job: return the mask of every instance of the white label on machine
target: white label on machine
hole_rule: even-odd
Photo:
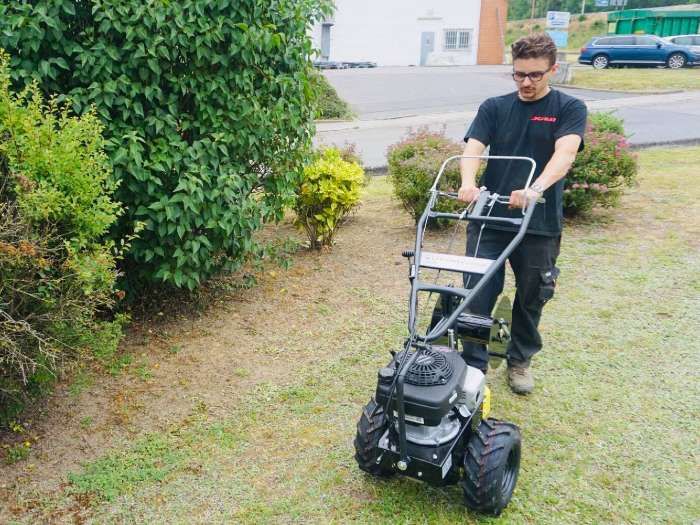
[[[453,455],[449,454],[443,465],[441,471],[443,480],[445,478],[452,466],[452,456]]]
[[[432,252],[421,252],[420,266],[430,268],[457,272],[480,273],[485,273],[494,261],[490,259],[479,258]]]
[[[424,418],[416,416],[412,416],[407,414],[405,414],[405,419],[406,421],[418,424],[424,424]],[[394,411],[394,417],[398,419],[398,415],[397,411]]]

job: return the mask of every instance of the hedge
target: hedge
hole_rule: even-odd
[[[130,236],[141,223],[144,229],[134,241],[124,267],[131,287],[153,281],[191,288],[221,269],[235,269],[257,248],[252,235],[265,221],[281,219],[283,208],[292,202],[295,186],[309,157],[314,114],[309,25],[330,12],[329,0],[92,0],[40,0],[0,4],[0,44],[11,53],[14,85],[20,88],[35,78],[45,94],[58,94],[58,100],[69,100],[77,114],[94,107],[105,125],[106,147],[120,185],[117,196],[127,210],[111,233],[115,240]]]

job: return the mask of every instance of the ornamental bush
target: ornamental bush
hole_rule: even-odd
[[[6,3],[0,4],[0,44],[12,54],[13,80],[18,87],[35,78],[43,91],[70,101],[75,112],[83,113],[93,106],[105,125],[106,149],[120,184],[117,196],[127,210],[111,233],[115,240],[130,236],[140,224],[144,228],[133,242],[124,266],[131,285],[158,282],[191,288],[221,269],[235,269],[256,248],[252,235],[265,221],[280,219],[285,205],[290,203],[310,151],[315,106],[309,57],[313,53],[307,27],[331,9],[328,0],[43,0]]]
[[[304,176],[298,189],[295,207],[296,217],[295,224],[307,234],[312,249],[319,249],[323,246],[330,246],[337,230],[349,213],[359,202],[361,190],[364,184],[364,171],[358,163],[342,159],[343,152],[335,148],[327,148],[320,152],[317,159],[304,169]]]
[[[443,132],[432,132],[425,128],[411,132],[400,142],[390,147],[388,151],[388,171],[395,195],[402,205],[412,216],[417,223],[428,202],[430,188],[443,162],[448,158],[462,153],[463,146],[448,139]],[[462,183],[459,168],[459,162],[453,161],[447,168],[442,178],[440,188],[444,191],[457,191]],[[438,201],[436,209],[440,211],[453,211],[466,205],[455,200],[442,198]],[[430,221],[433,227],[442,223]]]
[[[53,99],[46,104],[35,86],[18,95],[9,92],[8,56],[0,52],[0,422],[5,422],[19,410],[29,396],[45,391],[67,358],[86,357],[97,354],[104,357],[114,351],[121,335],[121,318],[111,321],[101,320],[99,315],[112,307],[116,274],[112,243],[102,240],[122,210],[112,197],[115,187],[109,161],[103,149],[102,127],[94,112],[75,119]]]
[[[624,133],[623,122],[610,114],[594,114],[589,121],[585,137],[585,148],[578,155],[571,170],[565,179],[564,200],[564,212],[568,217],[586,213],[596,206],[609,207],[617,205],[625,187],[629,187],[635,185],[638,167],[636,156],[631,150]]]
[[[316,94],[316,118],[321,119],[351,119],[354,115],[347,102],[340,97],[334,87],[331,85],[323,74],[319,72],[315,72],[311,77],[312,85]]]

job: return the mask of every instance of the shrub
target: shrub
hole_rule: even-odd
[[[103,150],[102,128],[97,117],[89,111],[81,118],[73,118],[55,100],[45,104],[35,86],[17,96],[9,93],[10,76],[7,66],[9,56],[0,53],[0,421],[6,421],[19,411],[29,395],[45,392],[66,357],[87,357],[92,352],[105,356],[114,351],[121,334],[121,319],[111,322],[98,319],[97,314],[109,309],[113,303],[113,287],[116,275],[112,243],[103,242],[102,238],[120,213],[120,207],[111,197],[115,187],[108,159]]]
[[[0,44],[12,54],[13,78],[19,87],[35,77],[44,92],[70,98],[74,110],[79,113],[93,106],[105,124],[106,148],[118,179],[122,181],[117,195],[127,209],[112,234],[116,240],[132,234],[138,223],[144,229],[134,241],[124,267],[131,285],[155,282],[192,288],[221,269],[236,269],[254,249],[253,233],[266,221],[279,219],[293,197],[296,184],[309,157],[314,115],[310,38],[306,32],[314,20],[330,11],[328,0],[216,0],[178,1],[104,0],[89,2],[77,0],[37,0],[30,2],[7,2],[0,4]]]
[[[323,74],[316,72],[311,76],[311,84],[314,90],[316,98],[316,113],[315,115],[317,119],[351,119],[353,114],[349,106],[338,94],[334,87],[328,81]]]
[[[595,132],[602,133],[611,133],[621,135],[625,135],[624,127],[624,123],[622,119],[615,117],[613,113],[603,112],[590,114],[590,126]]]
[[[304,176],[298,190],[295,207],[296,215],[296,225],[307,233],[311,248],[316,249],[331,245],[336,231],[350,211],[359,203],[360,192],[364,182],[364,170],[356,163],[343,160],[340,151],[335,148],[329,148],[321,151],[316,160],[304,169]]]
[[[443,162],[448,158],[462,153],[463,147],[445,137],[444,132],[438,133],[424,128],[409,133],[403,140],[388,149],[388,171],[395,195],[404,207],[413,217],[417,223],[428,202],[430,189]],[[455,161],[450,164],[443,175],[440,187],[442,190],[457,191],[461,184],[461,178],[459,170],[459,163]],[[460,203],[450,199],[439,199],[436,209],[440,211],[453,211],[460,207]],[[430,225],[440,225],[440,222],[435,222]]]
[[[587,212],[596,206],[610,207],[617,205],[625,187],[633,186],[636,180],[637,170],[637,161],[623,133],[616,132],[623,131],[622,121],[609,114],[598,114],[591,117],[585,137],[586,147],[578,155],[574,164],[565,181],[564,198],[564,212],[568,217]]]

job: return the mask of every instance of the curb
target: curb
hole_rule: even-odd
[[[650,142],[638,144],[630,144],[630,148],[633,150],[641,150],[655,147],[668,146],[679,146],[700,145],[700,137],[697,138],[681,139],[666,141],[662,141]]]
[[[567,84],[550,84],[554,87],[578,90],[596,91],[610,93],[630,94],[639,95],[651,95],[672,94],[697,91],[698,90],[685,90],[681,89],[677,90],[657,91],[620,90],[575,86]]]

